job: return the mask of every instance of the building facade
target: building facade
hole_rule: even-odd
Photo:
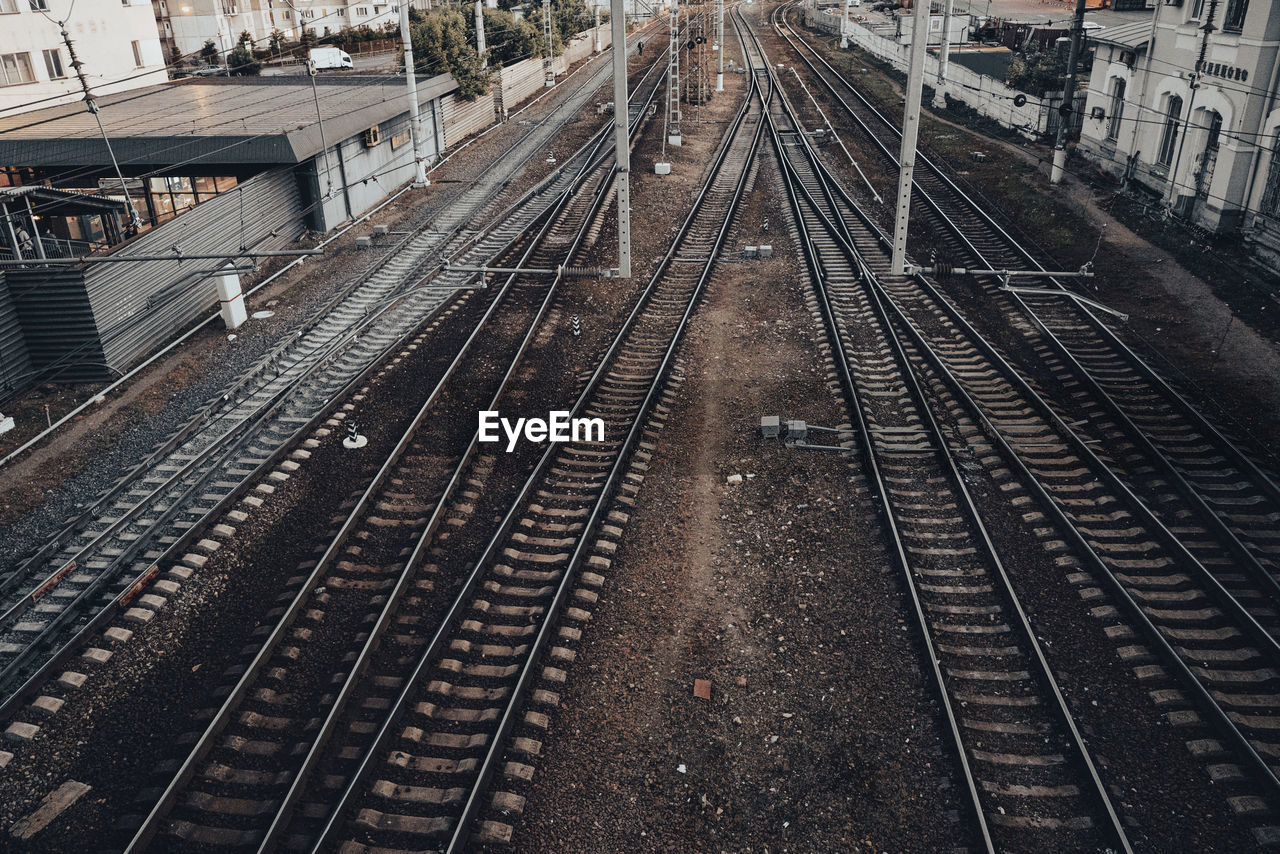
[[[73,6],[70,0],[0,0],[0,116],[74,101],[83,97],[59,23],[64,20],[66,31],[95,95],[105,95],[152,85],[169,79],[150,0],[77,0]]]
[[[1180,5],[1158,5],[1150,20],[1105,29],[1091,40],[1097,45],[1079,150],[1109,173],[1146,188],[1180,216],[1213,232],[1243,232],[1247,238],[1280,251],[1280,148],[1276,129],[1280,126],[1280,0],[1186,0]]]
[[[153,0],[157,28],[165,37],[169,56],[189,57],[197,54],[211,40],[223,56],[235,47],[242,32],[248,32],[258,48],[267,48],[273,32],[278,31],[289,41],[298,41],[304,29],[311,30],[314,37],[323,38],[346,28],[365,25],[375,28],[398,24],[398,4],[386,0]],[[430,0],[411,0],[411,8],[430,9]]]

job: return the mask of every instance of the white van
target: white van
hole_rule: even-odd
[[[351,56],[343,50],[334,47],[310,48],[309,58],[316,70],[353,69],[353,62]]]

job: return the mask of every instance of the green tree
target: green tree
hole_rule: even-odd
[[[278,29],[273,29],[269,38],[269,46],[270,50],[273,55],[279,56],[283,49],[285,44],[285,37],[283,32]]]
[[[1062,89],[1066,71],[1066,60],[1058,55],[1053,49],[1041,50],[1033,43],[1029,43],[1023,52],[1014,56],[1011,62],[1006,82],[1011,87],[1040,98],[1044,97],[1047,92]]]
[[[526,19],[517,20],[511,12],[501,9],[493,9],[485,7],[484,17],[489,59],[492,65],[503,67],[527,58],[541,55],[543,51],[542,34],[538,26]],[[474,16],[471,16],[468,28],[468,41],[475,44]]]
[[[228,70],[230,74],[240,76],[251,76],[260,74],[261,65],[255,58],[252,50],[253,40],[251,34],[246,30],[241,33],[236,46],[228,56]]]
[[[218,64],[219,56],[219,49],[212,39],[206,41],[199,52],[202,59],[206,64],[213,65]]]
[[[458,95],[466,100],[472,100],[489,91],[490,77],[475,49],[474,41],[468,41],[466,17],[458,8],[439,8],[423,13],[418,13],[411,22],[410,31],[415,57],[415,69],[418,73],[431,75],[449,72],[459,84]]]

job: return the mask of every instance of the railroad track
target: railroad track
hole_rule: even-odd
[[[894,557],[907,585],[936,686],[980,844],[985,850],[1131,850],[1119,816],[1006,572],[1003,558],[985,524],[880,297],[862,281],[875,276],[841,230],[814,153],[783,95],[770,115],[772,137],[825,324],[871,490],[881,510]]]
[[[122,610],[159,569],[194,542],[202,528],[272,466],[388,352],[476,277],[455,267],[484,265],[522,240],[579,181],[590,159],[589,146],[510,206],[499,208],[498,193],[507,183],[497,175],[470,188],[441,217],[401,241],[311,323],[216,400],[0,582],[0,715],[9,716],[39,688],[57,662]],[[559,125],[548,121],[527,132],[511,151],[519,163],[541,150]],[[603,68],[567,99],[565,109],[581,108],[607,71]],[[446,269],[441,259],[450,259],[456,269]]]
[[[1280,648],[1276,645],[1273,579],[1238,560],[1230,542],[1216,538],[1186,510],[1181,527],[1167,527],[1149,506],[1162,497],[1141,499],[1113,469],[1117,463],[1079,434],[926,277],[889,274],[889,239],[810,155],[831,226],[866,265],[863,282],[886,312],[894,334],[910,349],[918,373],[959,406],[933,406],[968,420],[959,429],[970,449],[987,440],[997,453],[978,455],[1004,490],[1019,483],[1031,493],[1054,527],[1040,530],[1063,537],[1045,544],[1087,601],[1109,598],[1119,606],[1094,609],[1121,646],[1120,653],[1168,717],[1181,725],[1190,750],[1205,761],[1211,779],[1223,786],[1229,805],[1262,843],[1275,836],[1276,766],[1280,751],[1274,728],[1280,720]]]
[[[439,447],[435,436],[417,436],[429,409],[432,423],[472,423],[474,410],[496,407],[553,298],[550,290],[520,324],[518,289],[512,292],[517,307],[489,324],[494,330],[509,329],[489,338],[468,369],[454,372],[468,379],[467,389],[451,393],[445,404],[424,407],[373,484],[359,500],[324,553],[263,645],[246,665],[234,669],[226,703],[211,715],[209,726],[135,836],[130,851],[162,838],[166,847],[275,847],[283,838],[294,848],[316,837],[316,810],[345,778],[329,772],[309,786],[313,770],[351,769],[346,757],[368,751],[376,728],[349,718],[382,709],[386,694],[402,683],[406,653],[416,652],[425,639],[417,632],[442,617],[447,598],[430,593],[456,588],[460,578],[441,579],[440,567],[423,557],[449,535],[439,530],[455,488],[462,483],[483,490],[495,465],[492,456],[471,460],[478,447],[474,434],[446,487],[438,460],[456,455]],[[603,169],[594,191],[576,195],[561,216],[559,234],[538,242],[522,266],[552,265],[577,249],[597,215],[611,182]],[[496,387],[480,380],[488,373],[495,380],[501,365],[508,365]],[[458,524],[466,514],[456,502],[449,521]],[[328,714],[302,725],[318,709]],[[333,750],[325,751],[330,738],[340,732]],[[294,809],[306,794],[305,808]],[[468,509],[476,494],[464,498]]]
[[[299,835],[294,808],[382,638],[371,626],[388,627],[403,606],[421,620],[441,597],[432,595],[461,583],[422,558],[448,515],[456,524],[469,514],[458,508],[473,499],[457,495],[461,483],[483,488],[495,464],[492,456],[477,455],[474,412],[497,407],[555,298],[561,278],[508,275],[487,312],[372,481],[345,515],[331,520],[338,527],[318,560],[307,561],[282,613],[262,646],[247,649],[243,663],[229,669],[223,706],[207,711],[208,724],[140,828],[130,849],[144,848],[164,826],[163,848],[274,847],[284,834]],[[608,139],[601,134],[590,147],[591,176],[572,197],[564,198],[552,217],[511,265],[544,270],[572,262],[594,217],[606,201],[612,164],[600,154]],[[360,732],[346,732],[341,749],[359,747]],[[635,112],[639,115],[657,88],[651,86]]]
[[[460,850],[474,834],[490,842],[510,839],[512,814],[521,810],[524,798],[514,791],[530,781],[547,713],[556,703],[584,613],[570,604],[594,602],[612,549],[609,528],[625,518],[607,510],[615,492],[635,491],[626,467],[673,361],[682,333],[714,266],[749,177],[761,133],[763,94],[753,87],[716,158],[713,174],[636,307],[572,408],[573,415],[603,420],[605,441],[551,445],[521,489],[447,614],[427,644],[396,634],[363,681],[367,693],[361,705],[374,715],[356,723],[377,728],[373,746],[358,755],[350,780],[334,802],[315,812],[324,816],[311,850]]]
[[[1246,566],[1250,574],[1265,579],[1280,573],[1280,487],[1237,444],[1221,433],[1102,321],[1055,280],[1045,277],[1030,294],[1001,290],[995,277],[984,277],[951,292],[985,334],[997,342],[1021,371],[1075,417],[1067,419],[1082,439],[1104,445],[1116,471],[1137,494],[1169,497],[1152,501],[1151,507],[1169,527],[1183,528],[1190,539],[1201,535],[1200,527],[1224,543],[1235,561]],[[913,209],[944,256],[954,265],[990,269],[1044,270],[1032,253],[1015,240],[936,163],[922,153],[917,159]],[[774,13],[774,25],[872,145],[882,167],[895,172],[899,133],[891,121],[828,63],[778,12]],[[1197,517],[1194,523],[1186,519],[1188,509]],[[1274,594],[1280,589],[1264,579]]]

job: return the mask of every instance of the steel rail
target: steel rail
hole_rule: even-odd
[[[918,351],[980,424],[984,425],[989,436],[1066,537],[1112,593],[1193,694],[1201,708],[1209,714],[1253,768],[1260,781],[1273,792],[1280,793],[1280,779],[1206,687],[1105,562],[1006,439],[982,407],[893,298],[875,279],[871,281]],[[993,365],[1003,369],[1007,380],[1042,412],[1082,460],[1094,459],[1095,466],[1100,466],[1104,475],[1110,471],[1020,376],[950,303],[936,297],[936,291],[930,291],[951,320]],[[1233,607],[1220,601],[1244,626],[1244,631],[1276,660],[1276,642],[1238,603]],[[828,184],[866,227],[874,232],[881,247],[891,246],[889,239],[835,180]],[[1211,593],[1236,601],[1174,537],[1184,562],[1198,568]],[[1146,505],[1127,493],[1127,488],[1112,475],[1111,487],[1127,498],[1129,505],[1145,511]],[[1138,514],[1146,524],[1159,529],[1162,524],[1147,512]]]
[[[498,309],[506,300],[519,277],[514,274],[507,277],[491,303],[349,514],[277,623],[137,831],[125,851],[146,850],[182,790],[188,784],[223,729],[324,576],[343,545],[413,439]],[[356,683],[403,596],[422,553],[430,541],[478,443],[474,436],[436,505],[425,530],[403,568],[340,693],[330,709],[260,845],[262,852],[274,849],[302,790]],[[572,190],[566,190],[543,220],[542,230],[531,238],[518,263],[522,265],[535,252],[577,190],[598,174],[609,153],[603,150],[612,129],[607,127],[584,145],[582,151],[589,152],[582,161]],[[556,295],[563,277],[558,277],[550,285],[494,395],[494,403],[503,394]],[[595,214],[604,201],[608,184],[607,178],[597,186],[592,206],[583,218],[568,257],[576,251]],[[637,110],[632,134],[638,131],[644,119],[644,108],[658,90],[655,85]],[[575,155],[566,161],[566,166],[579,158]],[[641,84],[657,66],[656,60]]]
[[[1280,604],[1280,581],[1266,568],[1219,511],[1210,506],[1201,492],[1136,423],[1078,360],[1072,352],[1016,291],[1008,291],[1010,296],[1040,331],[1046,342],[1057,356],[1064,361],[1126,433],[1128,438],[1162,471],[1182,498],[1192,505],[1199,516],[1219,538],[1227,550],[1239,561],[1275,604]],[[971,256],[990,267],[995,263],[976,247],[965,232],[920,183],[916,181],[915,192]],[[827,78],[797,47],[796,51],[822,81],[828,90],[859,123],[869,136],[873,135]],[[807,43],[805,48],[823,62],[827,69],[851,91],[862,96]],[[1059,294],[1071,297],[1076,296],[1051,277],[1046,277],[1057,287]],[[962,194],[961,201],[969,206],[974,215],[984,214]],[[1034,263],[1029,254],[1015,245],[1015,250]],[[937,175],[942,173],[925,158],[925,162]],[[797,41],[778,31],[795,47]],[[889,156],[889,149],[881,143],[881,150]],[[999,231],[1001,238],[1012,240],[1004,232]],[[1095,323],[1094,315],[1084,310]],[[959,189],[947,184],[958,194]],[[1120,355],[1126,356],[1128,351],[1120,351]],[[1219,436],[1219,442],[1227,441]]]
[[[405,569],[388,599],[319,729],[310,749],[279,807],[259,847],[260,854],[274,850],[287,827],[297,803],[304,793],[306,786],[361,679],[369,666],[383,634],[390,625],[400,600],[409,588],[409,568],[420,561],[431,543],[455,491],[462,482],[480,444],[478,429],[472,437],[432,513],[422,534],[405,560]],[[496,410],[542,323],[565,276],[564,267],[579,250],[595,217],[607,202],[612,183],[607,177],[597,187],[592,204],[584,217],[565,258],[531,324],[487,408]],[[635,140],[644,122],[644,112],[659,90],[656,86],[640,105],[637,122],[632,132]],[[507,280],[508,287],[520,277],[513,273]]]
[[[603,509],[613,492],[623,461],[627,458],[669,366],[708,277],[714,257],[709,258],[627,436],[623,442],[565,569],[559,586],[544,618],[498,728],[446,849],[458,851],[469,838],[471,820],[479,807],[479,798],[499,756],[532,677],[533,669],[548,641],[550,629],[563,603]],[[381,755],[398,721],[425,673],[443,649],[452,628],[458,624],[471,594],[479,587],[485,566],[490,562],[515,524],[516,516],[555,458],[556,448],[549,445],[524,484],[433,637],[413,669],[337,803],[331,809],[321,833],[311,850],[316,853],[331,845],[343,827],[344,814],[359,795],[377,757]],[[707,192],[705,187],[664,258],[571,409],[571,417],[582,410],[601,381],[675,257],[680,239],[692,226]],[[731,214],[735,209],[750,170],[745,168],[739,178]],[[733,217],[727,215],[718,233],[718,244],[722,244]],[[724,163],[733,133],[729,133],[716,162]],[[747,98],[734,128],[739,127],[751,101]],[[752,141],[752,151],[758,144],[762,123]]]
[[[943,672],[907,550],[878,460],[879,454],[868,428],[862,402],[842,341],[841,328],[822,272],[827,268],[804,222],[801,198],[832,237],[868,287],[871,305],[897,360],[901,374],[931,438],[931,453],[941,462],[952,489],[962,498],[964,510],[1000,585],[1004,601],[1016,617],[1022,640],[1034,654],[1035,674],[1043,690],[1052,697],[1052,708],[1091,784],[1091,793],[1106,814],[1110,831],[1124,852],[1133,852],[1119,816],[1050,667],[996,547],[976,505],[899,338],[895,334],[880,294],[874,284],[878,278],[854,247],[853,238],[842,218],[833,222],[817,203],[784,153],[777,126],[771,122],[776,155],[784,175],[802,244],[810,263],[810,275],[833,349],[841,355],[836,361],[849,409],[856,423],[860,446],[878,499],[877,507],[886,522],[895,557],[910,594],[918,629],[932,667],[935,683],[986,850],[996,851],[957,715],[950,699],[949,680]],[[804,134],[796,134],[832,211],[836,211],[829,178]],[[780,100],[786,106],[795,125],[800,126],[784,95]]]

